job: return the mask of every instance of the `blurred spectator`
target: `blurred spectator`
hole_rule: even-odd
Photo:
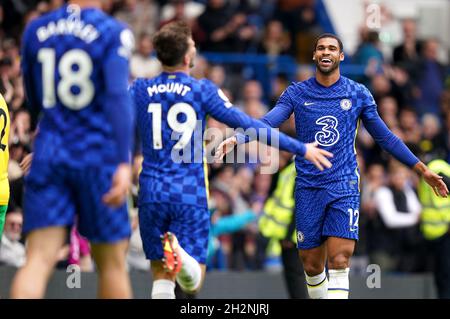
[[[144,33],[139,37],[137,50],[132,56],[130,60],[130,73],[133,79],[138,77],[151,78],[157,75],[161,72],[161,65],[156,57],[152,56],[153,50],[152,37],[148,34]]]
[[[11,207],[11,209],[7,212],[5,222],[3,235],[1,239],[0,254],[0,264],[8,265],[19,268],[25,263],[26,254],[24,245],[21,241],[21,236],[23,221],[22,211],[17,207]]]
[[[209,79],[220,88],[223,88],[226,81],[226,75],[224,67],[221,65],[211,65],[209,68],[208,75],[208,79]]]
[[[295,169],[295,164],[292,160],[292,155],[286,152],[282,152],[280,162],[280,170],[276,175],[276,187],[264,206],[263,215],[259,221],[259,226],[261,234],[268,239],[277,242],[281,247],[281,258],[283,265],[283,274],[290,299],[302,299],[307,297],[305,287],[303,266],[298,256],[298,251],[296,245],[297,241],[295,227],[295,204],[294,193],[296,172]]]
[[[422,53],[423,56],[418,67],[418,77],[416,82],[418,89],[416,100],[414,104],[415,109],[420,118],[426,113],[433,113],[439,116],[441,115],[440,102],[444,90],[445,68],[438,60],[438,52],[439,44],[437,40],[433,39],[429,39],[424,42]]]
[[[391,67],[385,65],[384,70],[389,73],[392,94],[397,101],[400,107],[407,105],[412,105],[414,98],[414,92],[415,90],[413,81],[410,75],[403,64],[399,64]]]
[[[423,210],[421,216],[421,230],[424,237],[426,239],[429,250],[429,256],[431,263],[431,269],[433,273],[438,293],[438,298],[450,299],[450,233],[449,229],[450,219],[450,197],[442,198],[434,195],[432,190],[422,179],[419,186],[419,194],[420,200],[423,206]],[[450,165],[446,162],[442,160],[434,160],[427,164],[431,170],[442,176],[444,181],[449,188],[450,186]]]
[[[233,51],[233,36],[237,29],[245,23],[245,16],[234,16],[235,12],[234,10],[228,2],[224,0],[209,0],[203,13],[198,17],[196,27],[193,31],[193,35],[196,42],[202,51],[225,52]]]
[[[271,56],[277,56],[282,54],[286,54],[290,53],[291,45],[291,41],[288,33],[285,31],[281,22],[277,20],[272,20],[266,25],[263,37],[259,45],[258,49],[258,53],[267,54]]]
[[[311,57],[311,53],[316,36],[322,32],[317,19],[315,8],[315,0],[281,0],[277,2],[277,7],[274,13],[274,18],[282,22],[290,34],[295,56],[298,63],[310,63]]]
[[[194,62],[194,66],[191,70],[191,74],[194,78],[199,79],[205,78],[207,77],[208,69],[209,65],[207,60],[202,56],[198,54],[195,58]]]
[[[399,121],[401,129],[404,135],[403,141],[410,147],[413,149],[417,149],[421,139],[421,134],[422,130],[420,124],[417,114],[413,109],[405,107],[400,113]]]
[[[283,73],[278,73],[275,77],[272,82],[272,86],[270,102],[269,106],[272,108],[275,106],[279,98],[285,90],[290,84],[287,75]]]
[[[445,157],[448,163],[449,162],[450,164],[450,109],[448,109],[446,114],[445,117],[445,131],[444,129],[445,134],[445,138],[446,142],[445,145],[447,152],[447,156]]]
[[[155,1],[151,0],[124,0],[121,8],[115,13],[115,17],[120,20],[124,21],[130,27],[134,34],[135,38],[138,38],[140,34],[146,33],[149,34],[153,34],[156,30],[158,24],[159,16],[159,9],[158,5]]]
[[[391,94],[392,87],[390,82],[386,75],[382,74],[375,74],[371,79],[371,86],[370,84],[372,94],[376,102],[377,102],[383,97]]]
[[[211,193],[215,206],[212,210],[211,215],[211,227],[209,237],[208,246],[207,269],[226,270],[228,263],[228,254],[224,250],[221,242],[219,236],[232,233],[240,230],[249,223],[256,220],[260,209],[254,205],[254,210],[248,210],[241,214],[233,215],[230,214],[230,198],[223,192],[214,189]]]
[[[11,123],[10,143],[16,144],[29,145],[31,142],[31,118],[29,113],[25,109],[21,109],[14,113],[13,112],[12,125]]]
[[[399,125],[398,120],[398,108],[397,101],[391,96],[385,96],[381,98],[380,99],[378,105],[378,110],[381,117],[388,127],[391,129]]]
[[[422,160],[427,163],[434,159],[438,158],[442,159],[446,158],[447,153],[447,149],[445,140],[445,136],[441,128],[442,125],[440,120],[437,116],[433,114],[427,113],[422,118],[422,137],[419,146],[420,146],[421,154],[424,154]]]
[[[160,11],[161,21],[159,27],[160,28],[166,24],[174,21],[181,20],[186,21],[192,28],[194,21],[205,9],[204,5],[200,3],[194,1],[184,0],[170,0],[162,7]]]
[[[251,101],[255,101],[261,103],[263,108],[267,111],[267,107],[263,102],[263,90],[261,84],[256,80],[249,80],[244,83],[244,85],[242,89],[242,96],[240,100],[235,103],[240,107],[245,110],[245,105]]]
[[[299,65],[296,71],[295,78],[296,81],[301,82],[306,80],[312,77],[313,76],[315,71],[313,67],[305,65]]]
[[[367,31],[367,35],[363,35],[363,41],[357,49],[353,57],[353,63],[360,65],[364,65],[365,69],[365,76],[360,79],[361,83],[368,85],[370,78],[374,75],[382,72],[382,65],[384,61],[383,55],[380,48],[379,34],[375,31]]]
[[[382,227],[384,235],[389,242],[388,246],[384,247],[386,253],[384,261],[377,262],[384,271],[404,271],[411,272],[423,270],[423,249],[421,236],[419,230],[419,219],[421,211],[421,206],[417,196],[408,181],[410,172],[402,165],[392,161],[389,170],[389,185],[380,187],[375,191],[374,198],[375,205],[382,222]]]
[[[394,48],[393,55],[393,62],[397,64],[400,63],[404,64],[409,72],[413,72],[416,67],[415,65],[418,63],[421,49],[421,43],[417,39],[417,31],[416,20],[409,18],[402,21],[403,35],[403,43],[398,46]]]

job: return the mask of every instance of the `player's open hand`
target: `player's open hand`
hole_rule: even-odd
[[[131,166],[128,164],[120,164],[117,168],[114,174],[111,188],[103,197],[103,202],[107,205],[111,207],[118,207],[122,205],[126,200],[128,191],[131,186]]]
[[[216,149],[214,156],[214,160],[216,161],[220,161],[227,153],[231,152],[237,143],[237,140],[235,136],[231,136],[233,137],[228,138],[219,144],[219,145]]]
[[[431,186],[434,192],[437,196],[447,197],[449,191],[446,185],[443,181],[443,178],[428,168],[423,162],[419,161],[413,168],[415,172],[416,172],[421,175],[425,182]]]
[[[306,144],[306,152],[304,156],[304,158],[311,162],[312,163],[321,171],[323,171],[325,167],[326,168],[331,168],[332,166],[331,162],[326,158],[332,158],[333,154],[325,150],[318,148],[318,144],[319,143],[315,142],[314,143],[310,143]]]
[[[443,178],[435,173],[429,169],[427,169],[422,175],[426,183],[430,185],[437,196],[445,197],[446,198],[449,192],[449,191],[445,183],[443,182]]]
[[[33,155],[33,153],[30,153],[26,155],[20,163],[19,165],[20,167],[23,171],[26,176],[29,172],[31,166]]]

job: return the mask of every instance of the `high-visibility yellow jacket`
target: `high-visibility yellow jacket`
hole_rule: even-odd
[[[294,191],[296,172],[294,162],[284,168],[279,174],[276,188],[271,197],[266,202],[263,209],[264,213],[259,220],[259,228],[261,233],[266,237],[280,240],[285,239],[288,233],[289,226],[292,220],[295,207]],[[296,243],[296,236],[294,231],[292,239]]]
[[[448,232],[450,220],[450,197],[444,198],[436,196],[430,186],[422,179],[419,185],[419,198],[423,206],[421,217],[421,230],[424,236],[428,240],[433,240],[442,236]],[[441,174],[450,177],[450,166],[445,160],[433,160],[428,165],[429,169],[438,174]]]

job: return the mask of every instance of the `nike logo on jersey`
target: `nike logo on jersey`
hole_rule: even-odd
[[[314,104],[316,103],[314,102],[304,102],[304,105],[307,106]]]

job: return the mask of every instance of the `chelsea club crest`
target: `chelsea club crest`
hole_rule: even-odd
[[[340,103],[341,108],[346,111],[350,109],[352,105],[352,104],[351,100],[347,99],[342,99]]]
[[[304,238],[304,234],[300,231],[298,231],[297,234],[297,241],[300,243],[304,242],[305,236]]]

